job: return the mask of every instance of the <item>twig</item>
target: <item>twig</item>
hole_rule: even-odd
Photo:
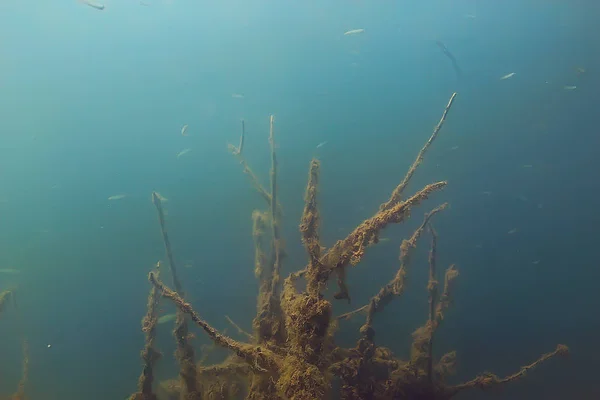
[[[255,339],[255,337],[251,334],[247,332],[244,330],[232,320],[229,316],[225,315],[225,317],[230,324],[238,331],[238,333],[245,335],[247,337],[252,341],[256,340]]]
[[[374,216],[366,220],[357,227],[354,230],[346,239],[338,241],[321,259],[321,263],[327,266],[330,273],[336,269],[343,269],[349,264],[355,265],[359,263],[363,257],[366,249],[370,244],[374,243],[380,231],[385,228],[388,224],[402,222],[409,214],[412,207],[417,205],[426,199],[430,194],[443,188],[447,185],[447,182],[443,181],[432,184],[426,186],[414,195],[403,202],[397,203],[389,209],[385,210],[381,210]],[[347,292],[343,286],[339,284],[339,275],[338,278],[338,286],[340,286],[340,293],[336,294],[336,298],[348,298]]]
[[[234,155],[239,156],[241,156],[243,149],[245,137],[245,122],[242,118],[241,123],[241,128],[242,128],[240,136],[239,146],[237,147],[230,145],[230,149]]]
[[[153,400],[157,398],[153,392],[152,387],[154,379],[154,367],[161,354],[155,349],[154,344],[156,337],[156,332],[158,308],[161,295],[153,284],[148,297],[147,312],[142,321],[142,330],[145,335],[145,344],[141,354],[144,365],[143,369],[138,381],[138,392],[132,395],[129,399],[136,399]],[[159,272],[157,271],[157,277]]]
[[[22,373],[21,378],[18,384],[18,388],[16,393],[11,396],[11,400],[25,400],[25,386],[28,380],[29,372],[29,351],[28,344],[27,340],[23,339],[22,341],[23,361]]]
[[[544,354],[531,364],[524,366],[517,372],[511,375],[501,378],[494,374],[490,373],[485,373],[476,377],[468,382],[453,386],[447,389],[452,396],[465,389],[476,388],[485,389],[497,385],[508,383],[522,378],[529,370],[534,368],[541,363],[555,356],[560,355],[564,356],[568,354],[569,350],[567,346],[559,344],[556,349],[552,352]]]
[[[270,350],[264,347],[247,344],[236,341],[220,333],[201,318],[197,312],[193,310],[192,306],[184,301],[178,294],[166,286],[156,276],[154,272],[149,272],[149,278],[150,282],[155,285],[162,295],[172,301],[180,311],[188,315],[192,321],[205,331],[214,342],[219,345],[232,351],[241,358],[245,360],[255,372],[265,372],[269,370],[275,371],[278,367],[279,361],[276,355]]]
[[[436,279],[436,266],[437,244],[437,234],[431,224],[428,224],[429,230],[431,234],[431,245],[428,259],[429,265],[429,279],[427,287],[428,291],[429,315],[429,323],[433,326],[436,313],[436,302],[438,293],[437,289],[438,287],[438,283]],[[433,331],[428,339],[427,354],[427,367],[426,371],[429,382],[431,382],[433,378]],[[449,289],[448,288],[449,282],[448,275],[446,275],[447,278],[444,292],[446,293]]]
[[[182,291],[182,287],[178,277],[171,246],[170,240],[167,232],[162,203],[161,199],[157,192],[152,192],[152,201],[156,208],[158,215],[160,226],[162,236],[166,252],[168,262],[174,286],[176,291],[181,295],[183,295]]]
[[[274,116],[271,114],[270,119],[269,141],[271,149],[271,169],[270,173],[271,193],[270,214],[271,218],[272,238],[272,255],[273,259],[272,266],[272,283],[271,288],[273,296],[277,296],[277,289],[280,278],[281,260],[281,248],[280,225],[280,221],[277,210],[277,160],[275,148],[274,127]]]
[[[400,247],[401,252],[400,257],[400,266],[394,278],[387,284],[373,297],[369,303],[365,326],[371,326],[375,314],[381,311],[391,300],[395,296],[400,296],[404,291],[405,280],[412,250],[416,247],[416,242],[421,235],[425,227],[433,216],[447,207],[446,202],[426,214],[422,223],[408,240],[404,240]]]
[[[309,177],[305,195],[305,205],[300,225],[300,230],[303,243],[309,258],[309,262],[307,274],[307,289],[308,293],[315,296],[319,294],[321,286],[327,281],[327,274],[323,273],[324,268],[320,261],[321,247],[319,241],[319,234],[320,216],[317,204],[317,192],[318,188],[320,164],[318,160],[314,159],[310,163]]]
[[[368,310],[369,304],[367,304],[355,310],[354,310],[340,315],[335,318],[338,320],[348,320],[352,318],[353,316],[366,311]]]
[[[416,159],[409,169],[401,183],[396,187],[388,201],[380,206],[380,210],[386,210],[392,207],[396,203],[400,201],[404,190],[405,189],[416,170],[423,160],[425,154],[436,138],[445,121],[447,115],[457,94],[455,91],[451,96],[438,123],[434,129],[432,134],[421,150],[419,152]]]
[[[180,376],[184,383],[187,392],[187,396],[190,400],[201,397],[197,390],[196,375],[196,368],[194,350],[188,341],[189,332],[187,322],[182,312],[178,311],[176,315],[175,326],[173,332],[177,345],[176,357],[180,366]],[[166,227],[165,219],[160,196],[156,192],[152,192],[152,199],[158,213],[160,227],[165,247],[173,283],[176,291],[179,296],[184,297],[183,289],[180,281],[178,277],[170,242]]]
[[[260,195],[267,203],[270,207],[272,200],[271,195],[262,185],[257,177],[249,166],[242,153],[245,140],[245,123],[242,119],[242,134],[241,132],[239,147],[237,147],[231,144],[228,144],[228,148],[232,154],[236,157],[243,168],[244,173],[248,175],[252,184],[257,191]],[[281,207],[278,203],[278,212],[281,213]]]

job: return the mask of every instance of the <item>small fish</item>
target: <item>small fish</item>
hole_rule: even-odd
[[[355,29],[351,30],[345,32],[344,35],[348,36],[349,35],[353,35],[360,34],[365,32],[365,29],[361,29],[363,28],[359,29]]]
[[[175,312],[171,314],[167,314],[162,316],[158,318],[157,322],[158,324],[162,324],[175,320],[176,316]]]
[[[458,145],[456,146],[454,146],[449,149],[450,151],[454,151],[460,148],[459,147]]]
[[[320,143],[316,146],[317,149],[321,148],[327,144],[329,142],[325,141]]]
[[[188,124],[185,124],[181,129],[181,135],[184,136],[188,136],[187,132],[188,128]]]
[[[21,274],[20,273],[21,271],[16,269],[8,268],[2,268],[4,269],[0,269],[0,274],[15,275]]]
[[[565,91],[566,90],[574,90],[578,87],[574,85],[567,85],[563,87]]]
[[[232,98],[241,99],[245,98],[244,97],[244,95],[242,94],[234,93],[233,95],[232,93]]]
[[[119,195],[115,195],[108,197],[109,202],[110,201],[119,200],[124,198],[128,196],[124,194],[117,194]]]
[[[98,10],[104,10],[105,8],[106,7],[102,4],[95,2],[91,0],[79,0],[79,2],[87,5]]]
[[[540,263],[540,260],[536,260],[531,263],[534,265],[536,265]]]
[[[492,194],[492,192],[490,191],[483,191],[481,194],[488,196],[491,196]]]
[[[577,67],[576,66],[575,71],[577,75],[581,75],[585,73],[587,71],[582,67]]]
[[[513,234],[517,232],[518,231],[515,227],[515,229],[512,229],[506,233],[510,234]]]
[[[531,168],[534,166],[530,164],[526,164],[521,167],[526,168]]]
[[[470,19],[476,19],[476,15],[472,14],[467,14],[463,17]]]
[[[178,158],[188,153],[193,149],[190,148],[186,148],[188,149],[185,149],[178,153],[176,157]]]
[[[511,73],[505,75],[500,78],[500,80],[504,80],[512,78],[516,74],[515,72],[511,72]]]

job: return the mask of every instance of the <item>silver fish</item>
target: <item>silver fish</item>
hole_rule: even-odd
[[[105,8],[105,6],[104,5],[91,0],[79,0],[80,2],[98,10],[104,10]]]
[[[167,314],[162,316],[158,318],[157,322],[158,324],[162,324],[175,320],[176,316],[175,312],[171,314]]]
[[[20,273],[21,271],[16,269],[10,268],[2,268],[4,269],[0,269],[0,274],[15,275],[21,274]]]
[[[351,30],[345,32],[344,35],[348,36],[349,35],[353,35],[360,34],[365,32],[365,29],[361,29],[363,28],[359,29],[355,29]]]
[[[188,153],[193,149],[190,148],[186,148],[188,149],[185,149],[178,153],[176,157],[178,158]]]

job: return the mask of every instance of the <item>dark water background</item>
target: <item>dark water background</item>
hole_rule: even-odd
[[[14,392],[21,372],[20,331],[29,339],[30,379],[26,390],[32,399],[121,399],[135,390],[143,338],[139,325],[149,288],[145,274],[165,255],[150,194],[154,189],[169,199],[167,221],[176,256],[184,281],[190,300],[208,322],[235,335],[223,315],[249,329],[256,308],[250,212],[265,207],[225,145],[237,142],[241,117],[247,124],[246,158],[266,185],[269,167],[268,116],[275,114],[280,170],[280,199],[285,208],[284,230],[289,254],[284,271],[300,269],[306,260],[297,231],[309,161],[314,154],[322,160],[322,239],[328,247],[373,213],[404,175],[436,123],[452,91],[459,94],[442,131],[410,186],[411,191],[436,180],[449,180],[449,187],[415,210],[409,223],[385,230],[388,241],[369,251],[363,263],[348,273],[353,305],[334,303],[337,314],[363,304],[397,271],[398,244],[421,222],[423,212],[447,200],[452,206],[434,221],[439,234],[439,266],[456,263],[460,273],[453,304],[437,336],[436,353],[457,349],[460,382],[486,370],[505,376],[563,342],[572,348],[571,358],[551,361],[528,374],[527,379],[488,394],[495,399],[600,399],[599,369],[598,260],[599,129],[597,119],[600,88],[599,3],[590,1],[328,1],[280,2],[272,1],[147,1],[149,7],[130,1],[106,0],[104,12],[73,1],[0,2],[0,268],[20,270],[18,275],[0,274],[0,290],[18,284],[19,315],[9,309],[0,320],[0,394]],[[426,254],[430,238],[424,236],[411,266],[408,291],[376,320],[377,340],[407,358],[411,332],[426,320]],[[170,326],[161,324],[159,344],[165,355],[157,372],[162,379],[176,375]],[[353,346],[362,319],[342,322],[338,343]],[[435,41],[440,39],[456,57],[465,75],[460,81]],[[345,30],[365,28],[362,35],[344,37]],[[189,138],[179,135],[182,125],[189,124]],[[128,194],[123,200],[107,201],[109,195]],[[478,391],[463,398],[488,398]],[[176,154],[187,147],[193,151],[177,159]],[[197,348],[208,341],[198,332]],[[498,78],[515,71],[512,79]]]

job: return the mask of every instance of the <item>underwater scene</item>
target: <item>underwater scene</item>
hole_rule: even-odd
[[[600,2],[577,0],[338,1],[230,0],[4,0],[0,2],[0,400],[271,400],[600,399],[599,231],[600,161],[599,99],[600,87]]]

